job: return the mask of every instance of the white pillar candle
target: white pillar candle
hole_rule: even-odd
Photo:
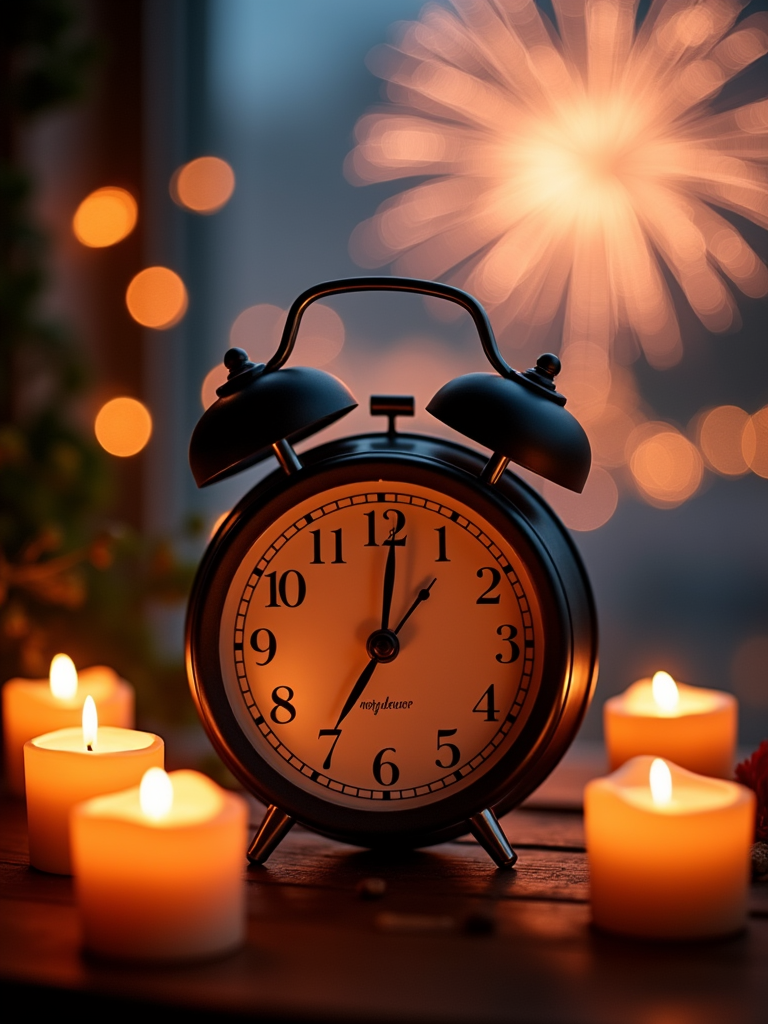
[[[71,874],[69,819],[71,809],[76,803],[98,795],[115,792],[137,784],[149,767],[162,768],[164,763],[164,743],[155,734],[107,726],[99,727],[96,736],[86,736],[83,726],[48,733],[28,741],[24,747],[30,863],[40,870],[62,874]]]
[[[701,938],[734,933],[746,925],[746,897],[750,874],[750,846],[753,837],[755,814],[755,795],[744,786],[695,774],[660,759],[640,755],[606,778],[590,781],[585,790],[585,829],[589,864],[593,923],[609,931],[643,937],[675,939]]]
[[[7,780],[10,791],[17,796],[24,796],[24,744],[34,737],[63,728],[79,726],[85,698],[90,695],[97,702],[101,724],[131,729],[134,725],[135,694],[133,687],[107,666],[94,666],[77,673],[70,659],[65,655],[57,655],[52,662],[48,680],[10,679],[2,688],[4,744]]]
[[[696,773],[722,778],[733,778],[737,732],[738,705],[735,697],[725,692],[700,688],[675,682],[667,672],[657,672],[654,677],[637,681],[623,693],[606,701],[604,708],[604,731],[610,766],[612,771],[631,758],[640,755],[653,755],[667,759]]]
[[[135,788],[78,805],[72,812],[72,843],[76,885],[85,948],[102,956],[149,961],[169,961],[200,958],[220,954],[241,945],[245,935],[245,855],[247,840],[247,809],[243,798],[223,790],[197,771],[178,771],[164,777],[171,782],[172,800],[161,806],[151,807],[152,794],[146,797],[150,780]]]

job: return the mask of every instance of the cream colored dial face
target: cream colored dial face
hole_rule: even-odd
[[[529,714],[539,689],[544,635],[539,605],[528,572],[507,540],[471,508],[429,487],[373,481],[334,488],[296,506],[253,543],[228,589],[222,619],[218,650],[226,692],[239,724],[261,756],[297,786],[339,805],[385,811],[432,803],[476,780],[510,748]]]

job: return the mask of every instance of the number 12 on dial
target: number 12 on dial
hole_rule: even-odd
[[[382,492],[373,481],[318,493],[280,519],[251,545],[227,594],[224,618],[230,646],[222,651],[230,701],[261,756],[303,790],[344,807],[400,808],[425,806],[469,786],[491,768],[513,744],[534,703],[540,675],[536,654],[543,630],[536,592],[518,555],[500,533],[468,506],[427,487],[402,484]]]

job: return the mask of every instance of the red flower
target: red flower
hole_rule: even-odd
[[[756,751],[746,760],[737,766],[735,772],[738,781],[754,791],[757,797],[757,806],[756,829],[755,837],[757,842],[768,842],[768,740],[762,742]]]

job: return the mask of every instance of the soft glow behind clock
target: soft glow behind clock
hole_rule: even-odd
[[[735,25],[743,3],[732,0],[704,0],[694,6],[680,0],[655,1],[637,30],[634,0],[553,0],[558,30],[554,31],[532,0],[455,2],[456,13],[428,4],[419,22],[403,25],[395,46],[374,51],[371,68],[386,81],[393,108],[368,114],[356,126],[357,144],[346,165],[349,178],[359,184],[419,176],[430,178],[389,200],[352,235],[352,254],[369,267],[395,260],[396,272],[452,279],[490,306],[499,327],[519,318],[533,324],[548,324],[565,302],[564,345],[595,345],[607,352],[619,328],[631,328],[651,363],[662,368],[678,361],[682,350],[676,315],[661,267],[669,268],[699,319],[712,331],[728,330],[736,315],[727,279],[750,297],[767,293],[767,270],[718,207],[768,226],[768,199],[765,160],[768,100],[715,114],[707,105],[727,82],[768,50],[766,14],[756,14]]]

